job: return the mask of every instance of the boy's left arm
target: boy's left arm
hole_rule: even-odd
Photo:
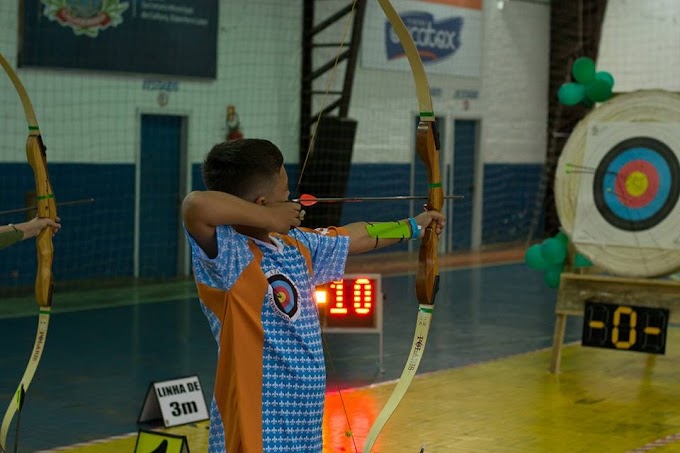
[[[396,239],[381,238],[375,235],[375,231],[371,232],[367,228],[370,224],[366,222],[357,222],[344,226],[350,238],[349,254],[357,254],[389,246],[401,242],[405,239],[416,239],[422,236],[422,232],[434,221],[437,235],[441,233],[445,222],[445,218],[443,214],[435,211],[426,211],[413,218],[418,227],[418,232],[414,232],[412,237],[407,237]],[[398,221],[405,225],[410,225],[409,218]]]

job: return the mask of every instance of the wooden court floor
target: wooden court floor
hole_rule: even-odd
[[[666,356],[653,356],[637,353],[588,348],[573,344],[564,347],[561,374],[552,376],[547,370],[551,352],[546,349],[461,368],[433,372],[417,377],[374,448],[375,453],[417,453],[424,446],[426,453],[518,452],[680,452],[680,329],[672,328],[669,332],[668,351]],[[372,422],[392,390],[394,382],[343,391],[342,396],[359,452]],[[324,424],[325,452],[355,452],[352,438],[347,437],[347,423],[338,392],[328,393]],[[134,450],[135,434],[126,437],[50,451],[81,453],[108,453]],[[165,430],[187,437],[192,451],[205,451],[207,447],[206,423]]]
[[[460,452],[680,452],[680,328],[671,326],[665,356],[580,347],[575,341],[580,335],[579,319],[569,325],[559,375],[548,373],[554,316],[555,292],[543,286],[542,277],[520,264],[522,252],[503,250],[494,253],[443,258],[440,295],[421,370],[373,449],[377,453]],[[55,295],[55,314],[42,365],[29,392],[22,422],[20,451],[65,452],[133,452],[136,438],[136,416],[150,381],[165,377],[199,373],[204,389],[212,388],[214,345],[190,284]],[[369,272],[380,262],[385,294],[385,374],[376,374],[373,340],[352,335],[330,338],[337,371],[330,372],[324,426],[324,452],[360,452],[367,432],[388,397],[403,366],[415,319],[413,303],[412,270],[413,262],[380,257],[351,262],[346,272]],[[5,300],[0,308],[0,342],[14,345],[1,357],[5,372],[0,373],[0,397],[7,402],[33,340],[35,311],[23,300]],[[207,451],[207,426],[207,422],[166,430],[187,437],[191,452]]]

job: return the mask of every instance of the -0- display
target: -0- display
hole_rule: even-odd
[[[582,345],[586,346],[661,354],[665,354],[667,327],[670,312],[666,309],[615,304],[589,300],[585,303],[582,339]]]

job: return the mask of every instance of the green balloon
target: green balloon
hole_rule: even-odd
[[[573,64],[572,69],[572,73],[575,79],[579,82],[583,84],[587,84],[592,81],[595,77],[595,64],[593,60],[587,57],[579,57]]]
[[[565,247],[568,247],[569,240],[568,236],[562,231],[559,231],[554,237],[554,238],[559,240]]]
[[[568,106],[572,106],[577,104],[582,101],[585,97],[585,89],[584,85],[579,84],[575,83],[565,83],[559,88],[558,93],[558,99],[561,104]]]
[[[585,89],[587,98],[595,102],[603,102],[609,99],[612,95],[612,88],[605,80],[595,79],[586,85]]]
[[[593,107],[595,103],[590,99],[588,97],[584,97],[583,101],[582,102],[583,106],[587,108],[591,108]]]
[[[544,276],[544,280],[547,285],[551,288],[556,288],[559,286],[563,265],[559,265],[555,266],[551,266],[546,269]]]
[[[554,238],[550,238],[541,243],[541,255],[546,262],[551,265],[559,265],[563,264],[566,258],[567,254],[567,249],[565,245],[558,239]]]
[[[612,75],[608,72],[604,71],[600,71],[595,74],[595,79],[602,80],[608,83],[610,87],[612,87],[613,89],[614,83],[614,79]]]
[[[578,268],[581,267],[589,267],[593,265],[593,264],[588,258],[583,255],[579,253],[577,253],[574,259],[574,267]]]
[[[524,260],[527,266],[532,269],[537,270],[542,270],[546,269],[548,265],[543,258],[541,254],[541,248],[540,244],[535,244],[526,249]]]

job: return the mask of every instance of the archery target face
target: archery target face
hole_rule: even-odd
[[[673,126],[662,123],[595,123],[588,128],[586,155],[582,165],[571,170],[582,172],[574,230],[574,242],[580,242],[622,246],[680,249],[680,206],[678,202],[680,195],[680,135]]]
[[[283,318],[294,322],[300,315],[299,302],[299,292],[291,280],[284,275],[272,272],[267,274],[269,285],[268,289],[270,302],[278,315]]]

